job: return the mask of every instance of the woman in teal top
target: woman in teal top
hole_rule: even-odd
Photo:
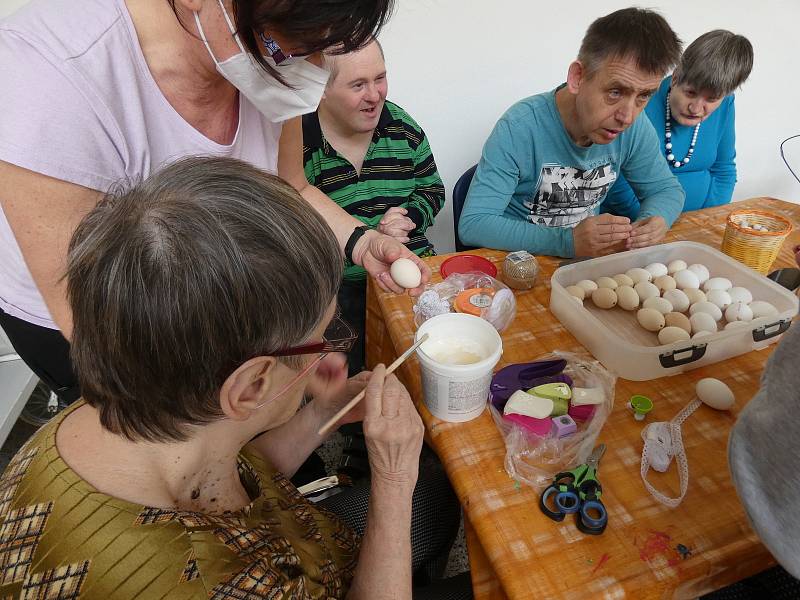
[[[736,183],[735,146],[735,113],[733,92],[749,77],[753,62],[753,51],[750,42],[744,37],[725,30],[714,30],[699,37],[686,49],[678,66],[672,75],[664,79],[658,91],[649,102],[645,110],[659,137],[661,154],[677,177],[686,194],[683,210],[692,210],[729,203]],[[601,211],[636,219],[640,210],[640,202],[625,178],[620,176],[601,207]]]

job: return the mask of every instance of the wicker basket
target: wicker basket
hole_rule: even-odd
[[[759,272],[766,274],[777,256],[785,239],[792,230],[792,223],[783,217],[763,211],[743,209],[735,210],[728,215],[725,232],[721,248],[723,252]],[[765,227],[766,231],[743,226],[743,223],[751,225],[759,225]]]

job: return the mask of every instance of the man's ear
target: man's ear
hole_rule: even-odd
[[[584,65],[579,60],[575,60],[568,66],[567,87],[570,93],[577,94],[580,87],[586,78],[586,70]]]
[[[240,421],[244,421],[265,401],[270,390],[277,362],[274,357],[264,356],[251,359],[239,366],[224,382],[219,393],[221,410],[229,419]]]

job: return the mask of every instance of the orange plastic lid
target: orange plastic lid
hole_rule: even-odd
[[[457,312],[474,315],[475,316],[480,316],[481,310],[489,307],[492,303],[495,292],[492,288],[473,288],[462,291],[458,294],[454,302],[454,307]]]

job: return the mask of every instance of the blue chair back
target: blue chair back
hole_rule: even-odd
[[[454,186],[452,195],[453,209],[454,233],[455,248],[457,252],[475,249],[477,247],[467,246],[462,243],[459,237],[458,228],[459,222],[466,196],[477,167],[476,164],[463,173]]]

